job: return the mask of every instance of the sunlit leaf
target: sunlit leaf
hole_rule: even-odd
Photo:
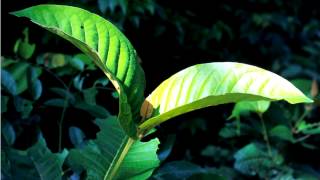
[[[240,63],[226,62],[216,62],[218,63],[199,64],[180,71],[169,78],[162,83],[148,96],[143,104],[140,114],[146,118],[150,118],[139,126],[143,131],[151,128],[175,116],[204,107],[240,101],[254,101],[263,100],[267,101],[284,100],[290,103],[309,103],[313,101],[307,97],[299,90],[288,81],[273,73],[257,67]]]
[[[82,9],[70,6],[52,5],[38,5],[16,12],[11,13],[19,17],[26,17],[31,19],[31,21],[69,41],[81,50],[93,60],[103,71],[111,81],[119,93],[120,106],[119,119],[124,130],[132,137],[137,137],[136,132],[136,128],[134,122],[138,122],[140,120],[139,111],[144,98],[145,80],[144,73],[141,67],[137,61],[137,56],[135,51],[131,44],[128,40],[116,27],[106,20],[94,14]]]

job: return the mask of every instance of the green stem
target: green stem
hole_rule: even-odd
[[[295,125],[295,129],[297,129],[297,127],[301,121],[303,121],[304,118],[309,114],[309,110],[305,110],[304,112],[299,118],[296,122]]]
[[[62,112],[61,117],[58,123],[59,128],[59,132],[58,147],[59,152],[61,152],[62,146],[62,137],[63,123],[65,115],[66,109],[67,109],[68,101],[68,97],[65,98],[63,109]]]
[[[272,155],[270,143],[268,136],[267,130],[265,124],[264,119],[262,115],[263,114],[259,114],[259,117],[261,122],[263,133],[264,140],[265,140],[268,152],[268,154],[273,160]]]
[[[62,148],[62,138],[63,134],[62,136],[63,132],[62,133],[63,129],[63,123],[65,115],[68,105],[68,102],[69,100],[67,95],[66,98],[65,98],[62,112],[60,120],[59,119],[58,124],[59,128],[58,126],[59,131],[58,138],[59,138],[58,141],[58,151],[61,152]],[[69,85],[67,87],[67,91],[69,92],[70,87],[72,83],[72,81],[70,81]]]

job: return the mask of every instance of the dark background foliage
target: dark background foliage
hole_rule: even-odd
[[[8,59],[23,60],[29,63],[31,67],[43,67],[42,74],[36,77],[42,84],[42,90],[38,98],[33,95],[37,92],[24,92],[12,98],[8,92],[2,92],[2,101],[7,109],[2,111],[2,131],[10,133],[2,135],[2,138],[12,138],[11,133],[15,134],[11,145],[15,148],[25,150],[33,144],[40,131],[43,135],[48,146],[54,153],[64,148],[72,148],[76,144],[70,135],[71,127],[77,127],[76,133],[82,131],[87,139],[94,139],[98,129],[91,121],[95,118],[103,118],[104,112],[117,113],[117,97],[110,84],[101,84],[98,89],[94,84],[97,79],[104,77],[102,72],[84,61],[79,63],[75,55],[81,52],[63,40],[26,21],[10,16],[9,12],[22,9],[33,5],[46,3],[72,5],[92,11],[111,21],[120,28],[136,48],[146,75],[147,83],[146,96],[161,82],[174,73],[191,65],[215,61],[230,61],[241,62],[259,66],[272,71],[294,82],[298,87],[315,100],[313,106],[296,105],[290,106],[285,103],[273,103],[268,111],[263,115],[267,130],[273,156],[283,158],[283,161],[270,160],[267,154],[267,146],[258,115],[248,114],[239,120],[227,120],[231,113],[233,105],[231,104],[208,108],[178,117],[171,121],[163,124],[154,135],[160,137],[161,143],[159,154],[167,150],[171,152],[160,168],[169,166],[178,161],[176,167],[196,169],[201,168],[233,178],[259,178],[272,179],[304,177],[320,178],[319,133],[319,98],[316,85],[320,80],[320,10],[316,1],[295,0],[291,1],[274,0],[218,1],[168,1],[144,0],[140,1],[126,0],[39,1],[11,1],[2,2],[1,63]],[[29,30],[29,42],[37,45],[31,58],[24,58],[21,52],[13,50],[17,40],[25,38],[22,33],[27,26]],[[67,99],[68,108],[63,108],[63,102],[48,105],[48,100],[57,99]],[[243,162],[239,153],[245,153],[250,162]],[[99,112],[88,110],[88,106],[95,108],[101,108]],[[85,106],[77,107],[75,102],[84,102]],[[25,113],[28,106],[28,102],[32,106],[29,113]],[[18,104],[22,102],[24,109],[19,111]],[[274,130],[280,124],[284,129]],[[63,136],[59,147],[59,134]],[[59,123],[61,118],[64,113],[63,123]],[[2,67],[12,73],[10,68]],[[68,89],[69,93],[60,89]],[[53,91],[52,88],[61,88]],[[64,62],[70,60],[70,64]]]

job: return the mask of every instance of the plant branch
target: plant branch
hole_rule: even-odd
[[[272,155],[271,148],[269,139],[267,131],[265,124],[264,119],[261,113],[259,113],[259,118],[261,122],[263,132],[261,133],[263,133],[263,137],[266,143],[268,152],[268,154],[273,160]]]

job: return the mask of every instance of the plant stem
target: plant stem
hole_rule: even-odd
[[[66,111],[68,104],[68,102],[69,100],[67,95],[64,101],[64,104],[60,120],[59,119],[58,124],[59,128],[58,126],[59,131],[58,138],[59,138],[58,141],[58,151],[61,152],[62,148],[62,138],[63,134],[62,136],[63,132],[62,133],[63,129],[63,123]],[[67,91],[69,92],[70,87],[72,83],[72,81],[70,81],[69,85],[67,87]]]
[[[62,142],[62,135],[63,123],[65,115],[66,109],[67,109],[68,101],[68,97],[66,97],[64,103],[63,109],[62,112],[61,117],[58,123],[59,129],[59,133],[58,137],[59,135],[58,144],[58,151],[61,152]]]
[[[264,120],[262,114],[259,113],[259,117],[261,122],[263,132],[263,136],[266,143],[269,156],[273,159],[272,156],[271,148],[269,140],[267,131]]]

